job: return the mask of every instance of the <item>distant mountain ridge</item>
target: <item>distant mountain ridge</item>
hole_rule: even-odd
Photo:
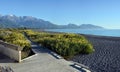
[[[3,15],[5,16],[0,15],[0,27],[3,28],[21,28],[19,27],[33,28],[48,29],[55,29],[70,28],[74,28],[89,29],[103,29],[103,27],[98,26],[90,24],[85,24],[79,25],[79,26],[75,24],[71,24],[71,23],[67,25],[57,25],[52,23],[48,21],[42,20],[44,19],[40,19],[30,16],[22,16],[8,15]]]
[[[83,24],[79,26],[79,28],[84,29],[89,29],[87,28],[92,29],[105,29],[103,27],[90,24]]]
[[[20,16],[18,17],[14,15],[7,15],[3,16],[0,16],[0,26],[4,28],[14,28],[21,27],[34,28],[52,28],[56,27],[56,25],[49,22],[50,21],[45,21],[41,19],[38,19],[34,17],[30,16]]]

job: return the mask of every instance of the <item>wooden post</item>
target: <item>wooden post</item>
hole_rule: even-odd
[[[19,59],[18,61],[20,64],[21,60],[21,51],[17,51],[19,52]]]

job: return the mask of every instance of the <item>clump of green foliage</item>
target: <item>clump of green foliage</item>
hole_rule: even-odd
[[[31,48],[31,46],[29,42],[25,37],[22,32],[22,31],[15,29],[1,29],[0,32],[0,40],[2,40],[11,44],[14,44],[23,48],[22,53],[26,53],[24,54],[22,54],[22,58],[24,58],[28,56]],[[26,54],[26,55],[25,56],[25,54]]]
[[[81,35],[76,34],[62,33],[54,33],[38,32],[34,32],[31,30],[27,30],[26,32],[29,37],[34,41],[42,45],[43,46],[48,48],[52,50],[65,57],[65,58],[69,58],[77,54],[89,54],[93,52],[94,50],[92,44],[91,44]]]

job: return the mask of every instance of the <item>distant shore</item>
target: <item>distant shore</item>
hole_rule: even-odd
[[[116,37],[104,36],[88,35],[82,34],[84,36],[93,44],[95,51],[94,53],[87,55],[78,55],[74,56],[71,60],[85,65],[89,67],[90,67],[90,69],[96,72],[120,72],[120,37]]]

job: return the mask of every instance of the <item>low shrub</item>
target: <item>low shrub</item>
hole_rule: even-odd
[[[30,44],[21,31],[16,29],[15,30],[13,29],[2,29],[4,30],[0,30],[0,39],[7,42],[11,44],[14,44],[23,48],[22,52],[23,50],[22,54],[24,51],[25,56],[24,54],[24,57],[21,58],[23,58],[28,56],[29,54],[29,52],[27,51],[31,50],[31,45]],[[25,54],[25,52],[26,52],[26,53]],[[22,55],[23,57],[23,54]]]
[[[86,38],[81,35],[75,34],[61,33],[62,34],[57,33],[53,33],[39,32],[34,32],[31,30],[27,30],[26,32],[29,37],[34,41],[42,45],[43,46],[48,48],[52,50],[65,57],[65,58],[69,58],[77,54],[89,54],[93,52],[94,50],[92,44],[90,44],[87,40]]]

